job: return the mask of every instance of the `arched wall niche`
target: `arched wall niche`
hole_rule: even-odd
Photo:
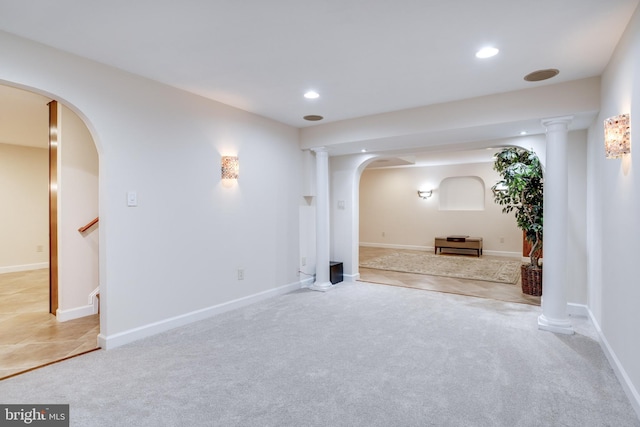
[[[475,176],[453,176],[445,178],[441,181],[438,188],[439,196],[439,210],[448,211],[479,211],[485,209],[485,184],[482,178]]]

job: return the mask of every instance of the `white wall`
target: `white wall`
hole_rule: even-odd
[[[298,219],[301,202],[301,151],[298,144],[298,130],[282,124],[5,33],[0,33],[1,80],[26,88],[34,88],[60,101],[82,117],[90,130],[100,156],[100,228],[101,340],[108,348],[197,319],[262,296],[298,287],[299,241]],[[223,187],[220,176],[220,157],[237,153],[240,163],[240,178],[231,188]],[[138,207],[126,207],[126,194],[130,189],[138,192]],[[244,268],[244,280],[238,280],[237,268]]]
[[[95,313],[91,295],[99,285],[99,238],[98,225],[83,233],[79,233],[78,228],[88,223],[98,215],[98,154],[88,129],[79,117],[68,108],[58,104],[59,112],[59,131],[58,160],[59,164],[58,193],[58,307],[57,318],[62,321]]]
[[[0,273],[2,273],[48,267],[49,254],[48,183],[48,149],[5,144],[0,144],[0,214]]]
[[[500,179],[498,174],[493,170],[491,162],[459,165],[366,169],[362,174],[360,182],[360,240],[363,244],[387,247],[402,247],[420,249],[433,249],[435,237],[455,234],[482,237],[485,254],[489,254],[521,257],[522,249],[522,232],[517,228],[514,213],[503,214],[501,206],[493,202],[491,187]],[[440,206],[443,190],[440,186],[443,180],[454,177],[478,177],[483,184],[484,196],[484,210],[443,210]],[[417,189],[434,189],[433,196],[425,200],[417,196]]]
[[[602,103],[600,115],[589,130],[588,143],[588,209],[589,307],[594,319],[601,329],[604,342],[610,357],[640,416],[640,312],[638,308],[640,293],[637,265],[640,259],[637,243],[640,239],[640,180],[636,170],[640,167],[640,151],[637,143],[640,127],[640,112],[633,110],[636,102],[640,105],[640,12],[636,11],[602,77]],[[623,159],[611,160],[605,159],[603,144],[603,119],[623,113],[631,113],[632,153]]]

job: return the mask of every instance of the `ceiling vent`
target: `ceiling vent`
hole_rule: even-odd
[[[525,76],[524,80],[528,81],[533,82],[541,81],[549,79],[559,74],[559,69],[544,69],[542,70],[538,70],[530,73]]]

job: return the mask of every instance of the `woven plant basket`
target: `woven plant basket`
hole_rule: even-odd
[[[523,264],[521,267],[521,276],[522,292],[525,294],[535,296],[542,296],[542,268],[532,268],[528,265]]]

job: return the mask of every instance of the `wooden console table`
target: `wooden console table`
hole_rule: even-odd
[[[447,237],[436,237],[434,245],[435,249],[434,253],[438,253],[439,248],[441,253],[443,248],[456,249],[462,249],[475,250],[478,257],[483,253],[483,239],[480,237],[456,236],[449,236]]]

